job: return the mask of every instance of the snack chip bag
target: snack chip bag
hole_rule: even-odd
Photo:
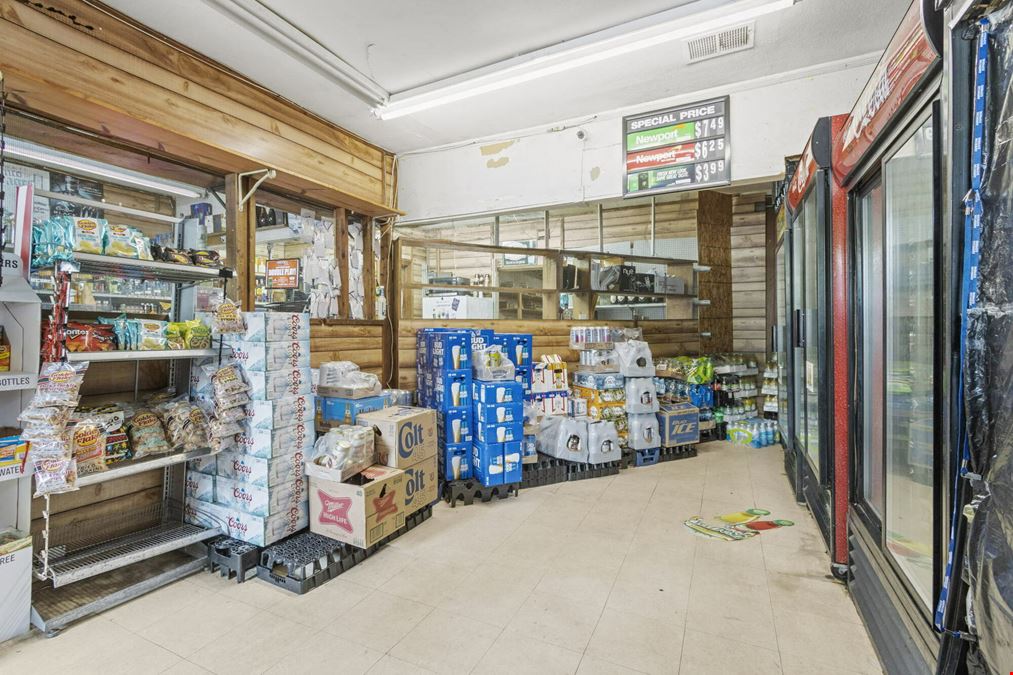
[[[33,465],[36,489],[35,496],[40,497],[45,495],[66,492],[76,489],[77,470],[75,461],[66,436],[58,439],[32,442],[30,455]]]
[[[112,328],[115,335],[117,345],[119,350],[130,350],[134,349],[130,336],[130,332],[128,326],[128,319],[124,313],[116,317],[98,317],[97,322],[103,325],[107,325]]]
[[[214,326],[215,330],[220,334],[242,333],[246,330],[245,321],[239,308],[234,302],[226,297],[217,307],[215,311]]]
[[[106,431],[104,425],[97,419],[87,419],[79,422],[69,430],[73,457],[76,461],[78,475],[85,475],[106,470]]]
[[[129,226],[118,224],[108,224],[106,230],[106,237],[104,253],[111,256],[123,257],[135,259],[141,257],[136,245],[135,229]]]
[[[166,336],[167,328],[167,322],[154,320],[134,320],[135,329],[137,338],[136,349],[140,351],[153,351],[164,350],[168,348],[168,341]]]
[[[134,457],[139,459],[149,455],[165,454],[171,452],[172,449],[166,439],[164,430],[161,422],[156,414],[150,410],[142,409],[137,411],[127,424],[127,432],[133,447]]]
[[[186,322],[169,322],[166,327],[165,335],[168,349],[177,350],[181,350],[186,348],[185,332],[186,328]]]
[[[184,337],[186,349],[207,349],[211,347],[211,329],[199,319],[194,319],[184,323]]]
[[[66,362],[47,362],[42,365],[39,376],[35,395],[29,405],[34,408],[54,406],[76,406],[79,400],[79,391],[84,378],[84,374],[89,364],[85,362],[70,363]]]
[[[97,254],[103,254],[103,244],[107,223],[104,219],[82,218],[72,218],[74,236],[73,241],[73,250],[77,252]]]

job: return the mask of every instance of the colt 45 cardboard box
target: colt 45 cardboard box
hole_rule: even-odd
[[[394,406],[371,412],[361,413],[356,418],[357,425],[374,427],[376,434],[375,444],[377,464],[384,465],[394,468],[403,468],[414,465],[426,458],[437,455],[436,411],[430,409],[402,406]]]

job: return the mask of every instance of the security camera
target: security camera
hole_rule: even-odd
[[[582,141],[586,139],[587,138],[587,134],[583,129],[579,129],[576,133],[576,135],[577,139]]]

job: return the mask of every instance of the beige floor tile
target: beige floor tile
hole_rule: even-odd
[[[685,624],[696,631],[770,650],[776,650],[778,645],[774,625],[772,608],[769,601],[746,598],[733,592],[717,595],[690,594]]]
[[[382,591],[435,607],[443,597],[446,590],[473,571],[480,561],[467,567],[460,566],[453,564],[422,559],[416,559],[384,585]]]
[[[854,604],[844,585],[832,579],[816,579],[795,574],[770,573],[768,577],[768,586],[773,607],[776,612],[796,612],[807,613],[858,624],[862,623]]]
[[[414,557],[405,551],[391,546],[385,546],[364,561],[356,565],[341,575],[341,579],[371,588],[379,588],[400,572],[413,561]]]
[[[384,657],[383,653],[326,633],[319,633],[298,649],[266,671],[269,675],[293,675],[312,674],[331,675],[335,673],[354,675],[365,673]]]
[[[368,671],[369,675],[424,675],[434,672],[416,665],[393,657],[389,655],[385,655]]]
[[[775,612],[774,621],[781,653],[793,655],[823,666],[866,673],[879,673],[880,665],[867,633],[862,625],[799,612]]]
[[[218,591],[221,596],[249,604],[260,609],[267,609],[291,597],[292,593],[260,579],[254,577],[241,584],[234,581],[226,587]]]
[[[781,653],[781,663],[783,675],[863,675],[861,671],[849,670],[842,670],[838,668],[816,663],[803,657],[788,653],[789,654]],[[872,671],[877,675],[881,675],[882,671]]]
[[[184,659],[180,659],[177,663],[162,672],[162,675],[206,675],[211,672],[200,666]]]
[[[759,649],[754,646],[732,640],[688,629],[686,633],[682,649],[681,672],[694,675],[781,675],[780,655],[775,650]]]
[[[556,495],[593,503],[597,502],[613,481],[612,476],[600,479],[584,480],[567,482],[560,485],[559,489],[556,491]]]
[[[547,570],[535,590],[536,593],[549,593],[577,601],[582,601],[604,607],[618,573],[617,568],[599,567],[588,564],[569,561],[563,557]]]
[[[438,603],[441,609],[500,627],[507,625],[541,579],[542,571],[528,568],[518,568],[502,565],[496,562],[487,561],[455,584],[444,588],[444,595]]]
[[[262,611],[251,605],[226,598],[216,594],[203,602],[187,606],[173,612],[163,614],[156,620],[137,632],[143,637],[187,659],[206,645],[216,640]]]
[[[633,675],[642,672],[591,655],[585,652],[577,671],[577,675]],[[676,673],[679,671],[675,670],[671,673]]]
[[[323,627],[325,632],[344,638],[378,651],[387,652],[433,610],[432,607],[377,590],[374,591],[347,613],[346,620]]]
[[[789,546],[783,546],[779,544],[772,538],[761,538],[764,561],[768,574],[793,574],[815,579],[826,579],[830,574],[830,558],[825,552],[802,550]]]
[[[581,652],[566,649],[552,645],[511,630],[507,630],[502,632],[473,671],[477,675],[511,675],[515,674],[546,675],[568,675],[576,672],[582,656]]]
[[[390,655],[439,673],[468,673],[478,664],[501,632],[501,628],[438,609],[424,619],[389,651]]]
[[[544,524],[526,521],[492,552],[491,558],[498,560],[504,564],[546,567],[564,549],[570,532]]]
[[[760,538],[768,533],[764,533],[748,539],[737,541],[726,541],[697,535],[696,556],[696,562],[706,565],[713,562],[732,564],[751,567],[762,570],[765,566],[764,553]]]
[[[200,602],[206,598],[208,590],[204,587],[184,579],[171,584],[118,606],[104,613],[103,617],[132,631],[136,632],[148,626],[162,615],[176,611]]]
[[[606,604],[606,608],[632,613],[662,621],[674,621],[678,623],[684,623],[687,610],[693,570],[668,569],[643,565],[632,565],[628,566],[624,564],[624,568],[620,571]]]
[[[579,602],[548,594],[531,594],[506,627],[510,630],[564,648],[583,652],[591,636],[602,610],[600,606],[594,603]]]
[[[342,576],[302,595],[286,592],[287,596],[269,607],[267,611],[276,616],[296,622],[316,631],[347,619],[349,615],[349,610],[371,593],[371,589],[346,580]]]
[[[238,624],[225,634],[210,642],[190,656],[189,660],[219,675],[243,675],[253,672],[262,672],[289,656],[300,653],[315,640],[330,637],[302,624],[279,617],[266,611],[261,611],[249,620]]]
[[[556,557],[554,564],[590,565],[597,568],[618,570],[626,556],[626,547],[609,538],[591,533],[576,532],[567,538],[565,544]]]
[[[115,659],[107,659],[101,650],[96,650],[94,643],[79,651],[73,663],[67,667],[65,672],[86,673],[109,673],[113,675],[132,675],[139,672],[160,672],[174,666],[182,660],[178,655],[139,636],[109,621],[104,639],[108,642],[98,644],[115,645]],[[33,668],[30,672],[38,672],[38,668]]]
[[[684,626],[678,622],[652,619],[640,615],[607,608],[598,623],[586,650],[588,654],[612,661],[645,673],[666,673],[677,672],[680,659]]]

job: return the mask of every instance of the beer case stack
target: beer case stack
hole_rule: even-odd
[[[259,546],[265,546],[308,527],[308,494],[305,476],[305,463],[314,443],[314,398],[311,393],[309,315],[300,313],[264,312],[246,312],[244,316],[246,327],[245,333],[224,335],[223,362],[241,365],[250,387],[251,403],[246,406],[246,419],[241,423],[242,431],[216,456],[190,462],[186,477],[186,516],[192,522],[206,526],[218,526],[231,537]],[[218,358],[195,364],[191,377],[191,397],[197,401],[209,401],[211,396],[211,382],[201,365],[217,365]]]

